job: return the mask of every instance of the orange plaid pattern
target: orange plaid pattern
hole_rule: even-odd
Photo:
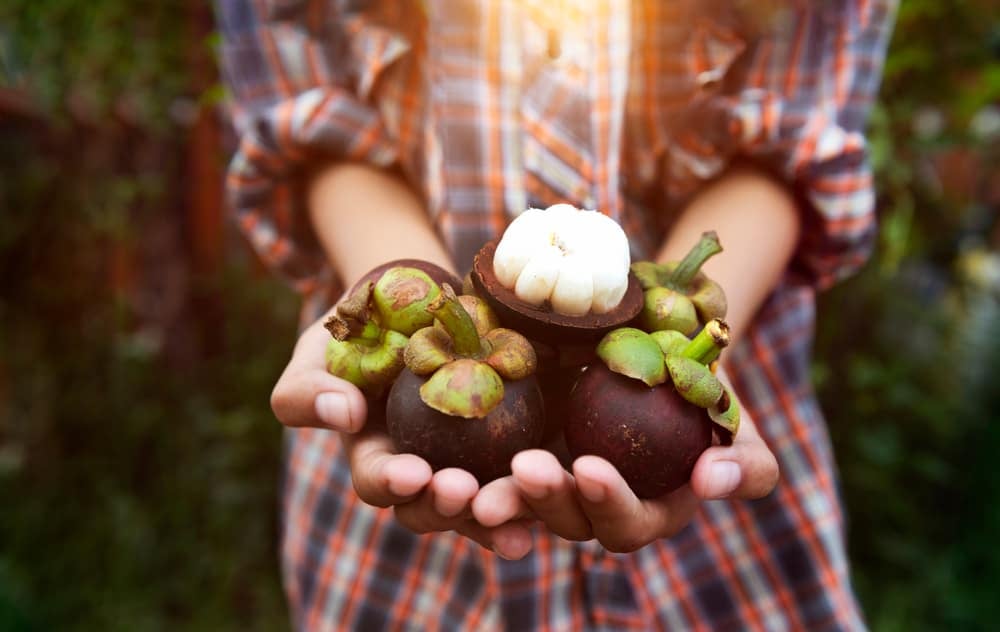
[[[218,3],[225,77],[232,91],[240,143],[226,181],[238,223],[261,256],[304,293],[304,323],[316,317],[339,290],[301,208],[298,176],[307,162],[325,157],[397,166],[423,193],[432,216],[460,268],[521,209],[564,201],[602,210],[626,227],[636,259],[650,255],[662,240],[675,210],[736,158],[755,160],[789,182],[802,200],[804,236],[795,260],[747,336],[727,354],[737,389],[779,462],[783,477],[773,495],[756,502],[708,502],[682,534],[627,555],[608,553],[595,543],[569,543],[539,530],[533,553],[521,561],[506,562],[453,534],[415,535],[396,524],[390,511],[365,506],[356,498],[339,444],[332,432],[289,430],[282,535],[283,573],[294,620],[300,629],[551,629],[802,630],[857,629],[865,627],[849,583],[841,509],[829,439],[807,378],[815,291],[854,271],[867,257],[874,231],[872,178],[865,159],[864,123],[876,90],[896,2],[889,0],[773,1],[755,13],[757,3],[716,0],[593,0],[562,31],[558,59],[551,59],[551,27],[521,3],[499,0],[432,0],[405,2],[235,0]]]

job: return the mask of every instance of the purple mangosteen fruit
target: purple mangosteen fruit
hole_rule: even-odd
[[[739,408],[735,398],[715,376],[709,366],[728,343],[728,327],[720,319],[712,319],[693,340],[676,331],[658,331],[651,334],[635,328],[619,328],[606,335],[598,345],[597,353],[601,361],[587,367],[570,394],[564,433],[569,452],[575,458],[585,455],[601,456],[615,466],[636,494],[642,498],[658,497],[676,490],[689,480],[697,459],[712,443],[713,429],[719,426],[730,440],[738,429]]]
[[[388,395],[386,422],[389,435],[398,451],[420,455],[436,470],[455,466],[471,472],[481,484],[510,473],[510,461],[517,452],[540,446],[544,430],[544,407],[535,374],[537,360],[531,343],[517,332],[501,327],[495,315],[481,299],[468,296],[457,297],[447,283],[441,293],[427,308],[435,324],[416,331],[411,337],[404,353],[405,368],[393,384]]]

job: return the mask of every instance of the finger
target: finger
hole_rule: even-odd
[[[348,455],[354,488],[359,497],[368,504],[385,507],[410,501],[430,483],[433,473],[427,462],[413,454],[394,454],[391,440],[384,434],[373,432],[366,432],[356,435],[341,435]]]
[[[776,485],[779,477],[779,467],[773,454],[760,436],[752,422],[748,421],[740,426],[731,446],[712,446],[699,457],[692,474],[691,486],[697,496],[703,499],[736,498],[749,499],[760,498],[770,493]]]
[[[659,499],[643,501],[638,499],[614,467],[605,460],[595,456],[585,456],[577,459],[572,466],[583,509],[589,518],[596,538],[609,550],[616,552],[632,552],[658,538],[672,536],[682,529],[690,520],[697,506],[697,500],[687,485]]]
[[[531,510],[522,497],[519,489],[510,475],[490,482],[483,486],[472,502],[472,514],[479,523],[487,527],[494,527],[518,519],[532,517]]]
[[[520,520],[507,523],[491,528],[484,527],[472,520],[466,520],[456,531],[471,539],[505,559],[510,560],[521,559],[530,552],[533,547],[533,539],[528,521]]]
[[[577,497],[575,484],[571,475],[565,471],[554,455],[544,450],[528,450],[517,454],[512,461],[513,479],[525,501],[537,518],[546,524],[551,531],[568,540],[587,540],[593,537],[591,525]]]
[[[515,521],[492,527],[486,527],[469,518],[459,518],[448,521],[448,528],[474,541],[483,547],[494,552],[504,559],[513,560],[519,559],[528,554],[533,547],[533,539],[527,521]],[[446,528],[432,528],[426,523],[420,521],[417,512],[411,512],[408,504],[394,506],[394,510],[396,517],[402,525],[418,533],[426,533],[446,530]],[[445,525],[444,521],[435,526],[440,527]],[[412,522],[416,518],[418,522]]]
[[[451,518],[461,515],[468,517],[471,502],[480,489],[478,482],[472,474],[459,468],[446,468],[435,473],[432,479],[430,487],[434,502],[433,508],[441,516]]]
[[[416,533],[426,533],[451,530],[456,528],[467,519],[462,515],[479,489],[476,479],[468,472],[454,468],[450,468],[435,473],[425,491],[413,500],[395,507],[396,518],[405,526]]]
[[[362,427],[367,413],[367,406],[363,394],[354,385],[327,372],[325,366],[325,347],[330,335],[317,323],[305,331],[298,341],[289,362],[276,384],[271,395],[271,407],[281,424],[292,427],[318,427],[347,432],[356,432]]]

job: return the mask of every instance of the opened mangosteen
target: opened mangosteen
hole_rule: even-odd
[[[601,360],[587,367],[573,389],[568,400],[568,415],[564,429],[567,446],[571,456],[596,455],[612,462],[639,498],[655,498],[676,490],[689,480],[697,459],[711,444],[715,426],[722,430],[724,439],[731,440],[739,426],[739,409],[736,399],[709,368],[729,341],[727,324],[714,318],[692,340],[677,331],[658,331],[651,334],[635,328],[619,328],[607,334],[598,345],[597,353]]]
[[[386,263],[370,271],[353,288],[324,325],[334,338],[328,342],[326,353],[328,371],[351,382],[373,399],[383,393],[404,367],[403,354],[409,338],[415,331],[432,323],[433,317],[425,308],[441,294],[440,283],[454,282],[454,275],[431,263],[412,259],[405,259]]]
[[[688,335],[694,334],[700,326],[714,318],[724,318],[727,310],[726,298],[722,287],[701,272],[701,268],[708,259],[723,250],[714,230],[703,234],[698,242],[680,262],[658,263],[643,261],[632,264],[631,270],[643,288],[643,305],[637,321],[638,326],[646,331],[676,330]]]
[[[509,474],[511,458],[520,451],[540,446],[544,430],[544,407],[535,374],[537,359],[531,343],[516,331],[500,327],[497,317],[480,298],[469,296],[456,296],[450,285],[444,284],[440,295],[426,308],[436,322],[412,334],[404,355],[405,367],[389,390],[386,421],[388,431],[397,451],[420,455],[436,470],[455,466],[471,472],[481,484]]]
[[[614,220],[596,211],[581,210],[567,204],[558,204],[545,209],[528,209],[511,222],[500,240],[486,244],[474,258],[471,280],[478,295],[483,297],[498,314],[502,322],[532,339],[551,344],[588,342],[592,344],[609,331],[630,321],[642,309],[642,292],[638,282],[629,272],[630,258],[628,242],[624,232]]]

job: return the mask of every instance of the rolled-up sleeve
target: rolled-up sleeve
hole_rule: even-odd
[[[856,271],[869,257],[875,236],[875,198],[873,176],[867,157],[865,125],[878,88],[897,0],[826,0],[822,2],[788,3],[789,9],[778,13],[748,44],[745,63],[725,81],[719,93],[699,103],[685,123],[686,133],[698,135],[701,142],[715,146],[707,152],[717,155],[748,158],[765,166],[793,187],[801,203],[803,232],[794,263],[820,288],[826,287]],[[681,159],[692,159],[692,152],[685,152]]]
[[[329,266],[314,237],[303,204],[302,177],[310,165],[321,160],[351,160],[386,166],[397,160],[394,143],[372,101],[372,89],[380,72],[409,49],[407,39],[382,26],[366,2],[311,0],[220,0],[217,5],[223,79],[231,95],[232,117],[239,141],[225,180],[228,200],[239,225],[262,260],[304,294],[332,280]]]

